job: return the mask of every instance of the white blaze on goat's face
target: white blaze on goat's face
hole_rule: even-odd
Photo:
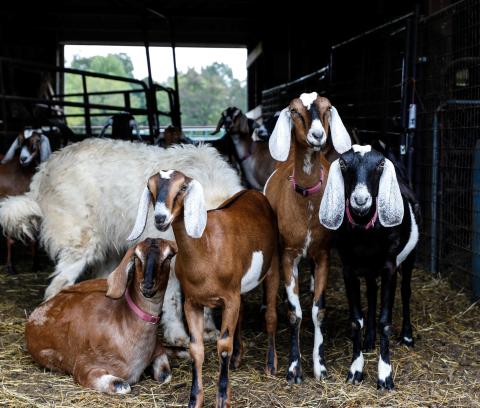
[[[165,171],[161,170],[159,172],[161,178],[166,179],[170,179],[171,176],[174,171],[175,170],[169,170]]]
[[[315,101],[318,96],[317,92],[313,92],[309,93],[302,93],[299,97],[305,107],[309,110],[311,106],[311,104]]]
[[[367,153],[371,151],[371,146],[369,145],[365,145],[363,146],[361,145],[356,144],[352,146],[352,148],[355,153],[359,153],[362,157]]]
[[[27,146],[23,146],[20,153],[20,162],[22,165],[26,165],[30,163],[32,161],[33,157],[33,156],[30,152]]]
[[[350,196],[350,206],[359,214],[365,214],[370,208],[372,204],[372,196],[369,191],[367,186],[363,183],[358,183],[355,187]]]

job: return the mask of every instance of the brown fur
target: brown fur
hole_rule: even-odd
[[[221,365],[230,363],[231,367],[236,368],[240,364],[242,348],[240,338],[241,281],[252,263],[252,255],[254,251],[263,251],[263,261],[260,281],[264,276],[272,290],[268,293],[266,318],[271,358],[267,363],[266,373],[275,374],[277,366],[275,347],[276,315],[276,297],[278,286],[277,230],[275,216],[267,200],[261,193],[251,190],[245,190],[238,193],[214,210],[208,211],[207,224],[202,236],[198,239],[192,238],[186,232],[183,210],[184,200],[188,192],[189,185],[192,180],[179,172],[173,172],[169,179],[163,179],[157,175],[151,177],[148,184],[152,194],[167,186],[168,192],[164,202],[172,215],[172,226],[179,249],[176,259],[176,274],[181,284],[185,298],[185,314],[191,335],[190,351],[194,364],[193,369],[198,379],[192,385],[190,400],[190,406],[203,406],[202,366],[204,357],[203,334],[203,308],[220,306],[223,310],[222,317],[222,326],[217,344],[218,353]],[[217,397],[217,406],[230,406],[230,385],[222,389],[221,384],[228,380],[228,366],[226,376],[220,375]],[[232,343],[235,336],[239,348],[235,350]],[[151,187],[152,183],[157,186],[154,191]]]
[[[292,139],[289,157],[287,161],[278,165],[276,171],[269,180],[265,193],[277,217],[280,236],[280,243],[281,265],[286,287],[294,281],[294,293],[299,295],[298,277],[293,275],[294,261],[298,256],[305,256],[315,263],[313,304],[322,303],[325,294],[329,265],[330,233],[319,222],[318,213],[326,182],[330,165],[324,154],[329,154],[334,150],[329,142],[330,136],[327,140],[327,146],[321,151],[312,151],[306,139],[312,120],[310,113],[299,99],[293,99],[289,106],[292,123]],[[314,103],[325,131],[329,133],[330,100],[318,96]],[[323,184],[320,191],[306,197],[294,191],[289,177],[294,174],[298,185],[308,188],[317,184],[321,176],[323,167]],[[300,348],[298,336],[301,322],[291,305],[288,312],[291,329],[296,331],[298,350],[292,350],[289,365],[296,360],[295,354]],[[290,382],[302,382],[301,365],[299,357],[296,371],[286,376]],[[309,175],[304,169],[304,161],[307,154],[311,154],[311,169]],[[310,245],[305,249],[308,231],[310,234]],[[321,305],[319,313],[322,320],[325,310]]]
[[[169,378],[170,370],[165,352],[157,337],[157,326],[141,320],[129,307],[123,295],[127,287],[128,265],[134,262],[133,275],[128,286],[132,298],[136,305],[146,312],[156,316],[160,313],[169,276],[170,260],[177,250],[174,242],[157,239],[148,239],[129,249],[120,264],[110,275],[108,279],[88,280],[64,289],[58,294],[35,309],[30,316],[25,329],[26,342],[28,351],[39,364],[45,367],[73,374],[74,380],[83,386],[110,393],[130,391],[128,384],[135,383],[148,365],[154,363],[154,378],[161,383]],[[157,261],[153,288],[154,294],[151,298],[144,297],[145,291],[142,287],[144,276],[144,268],[142,256],[145,260],[150,252]]]

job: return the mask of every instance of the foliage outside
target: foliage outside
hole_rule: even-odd
[[[234,78],[232,69],[226,64],[216,62],[208,66],[202,68],[200,73],[191,67],[185,72],[179,72],[178,76],[182,117],[182,124],[189,126],[215,125],[219,118],[221,112],[228,106],[236,106],[245,111],[246,107],[246,90],[245,83]],[[75,56],[71,64],[71,68],[125,77],[133,78],[133,64],[129,56],[124,53],[86,58]],[[134,89],[142,89],[137,84],[96,78],[87,78],[87,92],[93,92],[116,91]],[[90,97],[90,103],[124,106],[124,96],[120,94],[106,95],[95,95]],[[65,94],[82,93],[82,81],[81,76],[73,74],[65,74]],[[147,108],[143,92],[130,94],[130,103],[133,108]],[[158,109],[162,111],[170,111],[167,94],[163,92],[157,92],[157,101]],[[84,116],[67,118],[69,127],[84,126]],[[93,126],[104,126],[110,114],[103,116],[94,116],[91,120]],[[66,114],[83,114],[83,108],[66,107]],[[165,127],[171,123],[168,117],[160,116],[160,124]],[[135,117],[140,125],[147,125],[147,117]],[[83,102],[82,96],[65,98],[69,101]],[[173,87],[173,78],[169,78],[162,85],[166,87]],[[100,130],[95,128],[94,133],[98,134]],[[100,110],[91,110],[99,114]],[[148,84],[148,78],[143,81]]]

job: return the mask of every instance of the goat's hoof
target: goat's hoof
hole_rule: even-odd
[[[169,370],[164,370],[159,373],[157,381],[160,384],[166,384],[170,382],[172,378],[171,371]]]
[[[265,368],[265,374],[268,376],[275,376],[277,373],[277,367],[273,364],[267,364]]]
[[[414,347],[414,341],[413,337],[408,336],[404,335],[401,335],[398,339],[399,344],[402,344],[408,347]]]
[[[346,382],[354,385],[358,385],[363,381],[364,377],[363,372],[357,371],[354,372],[356,373],[353,373],[349,371]]]
[[[130,392],[131,390],[130,386],[127,382],[120,380],[114,380],[113,383],[114,392],[118,394],[125,394]]]
[[[6,265],[5,267],[5,271],[7,275],[17,275],[18,273],[16,269],[13,265]]]
[[[316,380],[323,380],[327,378],[327,371],[325,370],[320,370],[320,372],[318,373],[314,373]]]
[[[377,389],[383,391],[383,390],[387,390],[389,391],[394,389],[394,383],[391,375],[390,375],[384,380],[377,379]]]
[[[238,355],[232,355],[230,362],[230,369],[235,370],[239,368],[241,364],[241,361],[242,357],[239,353]]]
[[[291,370],[289,369],[288,373],[287,374],[287,382],[290,384],[301,384],[303,381],[303,376],[300,368],[296,367]]]

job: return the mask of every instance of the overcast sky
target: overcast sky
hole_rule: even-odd
[[[200,71],[201,67],[207,66],[214,62],[221,62],[229,65],[232,69],[234,77],[240,80],[245,80],[247,75],[246,64],[247,52],[245,48],[202,48],[181,47],[176,48],[177,68],[179,72],[186,72],[190,66]],[[134,67],[134,77],[138,79],[142,79],[148,76],[145,49],[139,46],[102,46],[80,45],[65,45],[64,53],[65,59],[65,66],[69,67],[75,55],[86,57],[97,55],[106,55],[110,53],[126,53],[131,57]],[[152,67],[152,76],[155,81],[162,82],[166,80],[169,76],[173,76],[173,61],[171,48],[165,47],[150,47],[150,56]]]

